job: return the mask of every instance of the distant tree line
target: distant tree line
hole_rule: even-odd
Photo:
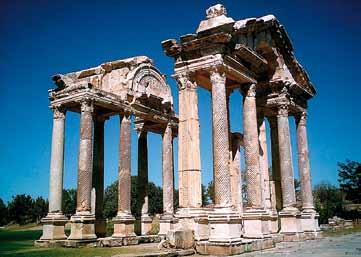
[[[34,199],[29,195],[21,194],[22,195],[17,195],[12,198],[10,202],[6,205],[2,199],[0,199],[0,226],[5,225],[9,223],[16,223],[21,225],[34,222],[40,222],[40,219],[46,215],[48,210],[48,201],[41,197],[38,197]]]
[[[348,204],[361,204],[361,163],[347,160],[343,163],[338,163],[339,187],[326,183],[321,183],[315,186],[313,191],[315,207],[320,215],[320,223],[327,223],[328,218],[335,216],[348,219],[361,219],[361,214],[359,210],[350,210],[344,207]],[[42,197],[38,197],[34,199],[28,195],[22,194],[14,196],[7,205],[1,198],[0,201],[0,227],[10,223],[25,224],[33,222],[40,222],[41,218],[47,215],[48,207],[48,201]],[[116,181],[106,187],[104,194],[104,217],[110,219],[115,217],[117,212],[118,194],[118,181]],[[149,199],[149,214],[152,215],[162,213],[163,205],[162,188],[156,185],[152,182],[149,182],[147,187]],[[76,205],[76,189],[63,189],[63,213],[69,217],[75,213]],[[141,206],[139,206],[137,187],[137,176],[132,176],[131,181],[132,185],[131,198],[131,210],[134,215],[139,216]],[[207,186],[202,185],[202,202],[203,206],[214,204],[214,186],[213,181],[210,181]],[[300,182],[295,179],[296,198],[298,207],[302,207]],[[243,202],[247,202],[247,188],[245,182],[242,187]],[[178,190],[174,189],[174,208],[178,209]],[[244,182],[246,178],[242,178]]]

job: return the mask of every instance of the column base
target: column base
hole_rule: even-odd
[[[158,235],[163,237],[167,236],[168,232],[174,229],[174,226],[175,220],[172,214],[162,214],[160,218],[160,229]]]
[[[271,234],[276,234],[278,233],[280,229],[278,217],[277,211],[271,211],[270,214],[270,219],[271,217],[270,224],[270,230]]]
[[[90,213],[91,212],[87,211],[85,212],[78,212],[70,218],[71,226],[71,233],[69,237],[67,238],[70,240],[85,240],[89,241],[94,240],[94,241],[98,238],[95,234],[95,215]]]
[[[301,212],[301,216],[300,217],[302,230],[306,233],[312,233],[319,232],[320,230],[318,223],[319,214],[313,209],[305,209]]]
[[[106,219],[102,218],[96,218],[95,223],[95,233],[98,238],[102,237],[106,237],[107,233],[107,224]]]
[[[279,216],[281,225],[281,228],[280,233],[284,235],[284,241],[298,241],[302,239],[303,238],[303,234],[300,217],[300,213],[298,209],[294,207],[288,207],[283,209],[283,210],[279,212]]]
[[[229,208],[219,207],[221,208],[216,208],[211,212],[210,212],[208,216],[209,228],[209,243],[234,243],[242,241],[241,237],[242,233],[242,219],[240,215],[236,212]]]
[[[174,231],[187,230],[194,230],[194,240],[198,241],[203,240],[207,240],[209,237],[209,223],[208,216],[209,212],[214,209],[200,208],[179,208],[174,216]]]
[[[41,219],[41,222],[43,226],[43,233],[40,239],[41,240],[63,240],[67,238],[64,231],[65,227],[65,225],[68,221],[68,219],[61,213],[48,213],[47,216]]]
[[[114,238],[133,237],[137,236],[136,235],[134,231],[134,227],[135,219],[131,214],[118,214],[114,219],[113,217],[114,231],[114,232],[112,236]]]
[[[261,239],[270,237],[270,233],[269,222],[268,214],[265,210],[259,209],[246,209],[243,214],[244,232],[243,238],[257,239]]]
[[[151,231],[152,227],[152,219],[147,213],[146,215],[142,215],[141,220],[141,235],[149,235]]]

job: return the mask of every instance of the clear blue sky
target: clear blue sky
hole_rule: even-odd
[[[138,55],[146,55],[152,58],[159,69],[170,77],[174,61],[163,54],[160,43],[163,39],[176,38],[187,33],[193,33],[204,16],[206,8],[218,2],[210,1],[89,1],[30,1],[2,0],[0,6],[0,109],[2,122],[0,128],[0,197],[7,201],[15,194],[22,193],[48,197],[49,164],[51,141],[52,113],[48,108],[47,90],[53,87],[50,75],[74,71],[97,65],[103,62]],[[318,92],[317,96],[310,102],[308,127],[313,184],[325,181],[337,184],[337,161],[348,159],[361,161],[361,136],[360,84],[361,6],[360,1],[346,1],[326,0],[316,1],[304,0],[290,1],[286,0],[276,1],[227,1],[221,2],[226,6],[229,16],[238,19],[273,14],[284,24],[294,44],[296,56],[308,72]],[[68,113],[66,125],[66,142],[64,183],[66,188],[76,187],[77,158],[79,134],[79,115]],[[201,143],[203,182],[207,183],[212,177],[210,96],[208,92],[199,91],[201,130]],[[117,179],[119,121],[116,116],[106,123],[105,158],[106,185]],[[161,140],[159,135],[151,135],[149,140],[150,180],[161,185]],[[241,97],[236,94],[231,97],[232,131],[241,130]],[[136,136],[133,132],[133,174],[136,174]],[[173,79],[168,80],[172,88],[176,110],[178,110],[177,90]],[[297,174],[297,160],[294,155],[295,174]],[[291,119],[291,129],[294,134],[294,124]],[[296,146],[293,138],[294,151]]]

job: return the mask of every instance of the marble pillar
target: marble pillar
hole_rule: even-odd
[[[260,118],[259,125],[259,129],[260,159],[260,171],[262,175],[262,186],[263,190],[262,191],[262,195],[263,207],[267,210],[271,210],[271,205],[270,184],[269,174],[268,157],[267,141],[266,132],[266,122],[262,115],[262,118]]]
[[[272,178],[274,186],[274,203],[272,203],[276,208],[277,211],[280,211],[282,208],[282,196],[281,183],[280,166],[279,149],[278,136],[278,132],[277,117],[269,117],[270,130],[271,134],[271,142],[272,164]]]
[[[174,179],[173,156],[173,144],[172,129],[170,125],[168,124],[163,134],[162,139],[162,175],[163,181],[162,179],[163,195],[163,213],[160,219],[160,228],[159,235],[166,235],[168,231],[172,229],[173,218],[174,208],[173,204],[174,198],[173,199],[174,191]]]
[[[309,153],[308,149],[307,128],[307,112],[303,112],[296,116],[297,139],[298,155],[298,162],[299,172],[301,183],[302,209],[301,219],[302,223],[302,228],[304,232],[315,232],[319,231],[318,220],[318,215],[315,210],[313,200],[313,196],[311,180],[310,168]]]
[[[281,233],[291,236],[296,235],[300,232],[300,224],[298,219],[299,213],[298,209],[296,207],[296,202],[292,158],[291,143],[289,126],[288,113],[288,105],[280,105],[278,108],[277,122],[278,126],[278,136],[279,150],[280,164],[281,184],[283,205],[283,209],[279,214],[281,221]]]
[[[95,191],[95,232],[98,237],[106,237],[106,220],[104,217],[103,212],[104,204],[103,200],[104,196],[104,130],[105,118],[100,116],[94,116],[94,135],[93,158],[93,178],[92,180]]]
[[[266,125],[266,121],[263,113],[259,113],[259,117],[258,121],[259,127],[259,141],[260,149],[259,147],[260,155],[260,168],[262,180],[262,200],[263,204],[262,204],[264,208],[268,215],[264,215],[264,223],[263,230],[265,231],[268,229],[270,233],[277,233],[278,229],[278,216],[276,210],[272,208],[271,189],[271,184],[269,172],[268,153],[267,140]]]
[[[64,226],[68,219],[62,214],[62,201],[63,179],[64,151],[64,140],[65,118],[65,110],[61,107],[55,107],[53,110],[53,119],[52,140],[51,155],[50,172],[49,195],[49,208],[47,216],[41,220],[43,227],[43,233],[40,240],[57,240],[66,239],[66,236],[64,232]]]
[[[227,207],[231,206],[231,200],[229,158],[229,152],[225,149],[229,149],[229,142],[228,119],[226,100],[226,94],[225,83],[226,79],[225,74],[217,72],[212,72],[210,77],[212,84],[212,129],[213,133],[212,137],[213,145],[213,163],[214,181],[215,205],[218,207]]]
[[[201,182],[201,171],[200,150],[199,127],[198,102],[197,89],[197,84],[191,80],[188,74],[177,74],[175,77],[177,81],[179,89],[179,123],[178,134],[179,140],[178,144],[179,148],[178,155],[179,177],[179,208],[200,208],[202,205]]]
[[[244,140],[245,159],[246,169],[247,191],[248,203],[243,215],[244,221],[244,237],[249,238],[264,238],[270,230],[264,228],[264,222],[262,222],[266,213],[262,205],[262,187],[263,183],[260,169],[259,146],[259,141],[257,119],[256,96],[256,85],[252,84],[246,88],[243,104],[243,118]]]
[[[241,165],[240,163],[241,159],[240,148],[243,143],[243,137],[241,134],[237,133],[232,133],[232,140],[231,138],[232,145],[231,166],[230,170],[231,184],[231,191],[232,205],[239,213],[243,213],[243,205],[242,192],[241,169]]]
[[[131,212],[131,119],[130,115],[120,115],[120,144],[119,151],[118,182],[118,209],[117,216],[113,219],[114,227],[114,232],[112,236],[114,238],[131,237],[135,236],[134,229],[134,223],[135,219]]]
[[[256,99],[256,85],[251,85],[248,89],[244,97],[243,110],[244,143],[245,153],[246,174],[247,182],[248,209],[262,209],[262,189],[260,172],[259,155],[258,131],[257,126]]]
[[[78,170],[77,193],[76,213],[71,218],[71,233],[68,239],[75,240],[94,240],[96,239],[94,222],[95,224],[95,215],[91,211],[91,198],[92,184],[93,162],[93,116],[93,102],[89,100],[84,100],[81,104],[80,131],[80,139],[78,161]]]
[[[141,129],[138,133],[138,173],[137,180],[138,202],[138,217],[140,217],[141,227],[141,235],[148,235],[151,229],[152,220],[149,215],[148,212],[149,207],[148,196],[148,154],[147,135],[147,131]]]
[[[212,123],[213,155],[213,169],[215,201],[215,205],[214,212],[209,213],[209,225],[210,227],[209,242],[214,243],[222,242],[227,244],[241,241],[241,220],[238,212],[232,209],[231,189],[230,168],[229,139],[228,120],[226,90],[226,79],[225,72],[215,69],[210,71],[210,79],[212,86]]]

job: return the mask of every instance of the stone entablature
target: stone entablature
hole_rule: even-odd
[[[294,56],[292,44],[284,28],[273,15],[236,21],[228,16],[224,5],[218,4],[207,9],[205,19],[201,21],[195,34],[182,35],[179,40],[169,39],[162,42],[162,46],[166,55],[174,58],[174,77],[179,85],[179,132],[180,138],[178,155],[180,188],[179,192],[180,208],[176,213],[179,225],[175,224],[174,231],[187,229],[194,231],[197,250],[203,254],[221,254],[225,255],[243,250],[239,243],[246,239],[260,239],[267,240],[281,235],[286,240],[294,240],[310,235],[315,236],[319,231],[316,212],[313,205],[306,125],[307,102],[316,92],[305,71]],[[190,195],[192,199],[199,199],[200,195],[194,189],[200,188],[201,168],[197,161],[200,155],[199,135],[202,130],[199,126],[197,90],[201,87],[211,92],[212,118],[213,168],[215,208],[205,208],[189,201]],[[242,144],[244,148],[245,170],[247,189],[247,205],[243,206],[240,191],[241,180],[239,155],[240,139],[230,132],[230,120],[229,97],[234,91],[243,95],[243,121]],[[294,178],[289,120],[294,115],[297,127],[298,162],[300,173],[303,205],[301,210],[296,209]],[[272,177],[269,173],[266,130],[267,118],[271,126],[272,150]],[[195,170],[197,175],[191,180],[186,180]]]
[[[116,242],[125,241],[129,244],[138,242],[134,229],[135,218],[140,219],[141,227],[139,233],[144,236],[150,232],[152,220],[148,214],[148,193],[146,188],[148,179],[148,159],[147,132],[162,134],[163,156],[163,165],[164,213],[165,219],[162,233],[166,233],[173,216],[173,138],[177,135],[178,119],[173,109],[173,100],[170,88],[167,84],[165,78],[154,66],[152,60],[144,56],[130,58],[105,63],[96,67],[52,77],[57,87],[49,91],[50,107],[53,111],[53,130],[50,175],[49,214],[43,220],[43,235],[40,240],[39,244],[56,240],[67,240],[65,244],[75,244],[94,241],[98,238],[106,236],[106,221],[103,215],[104,174],[104,124],[108,118],[115,115],[119,116],[120,126],[118,178],[118,211],[113,220],[114,230],[112,237]],[[64,224],[68,221],[62,212],[62,204],[64,149],[64,136],[65,120],[67,111],[80,112],[80,136],[78,164],[76,213],[70,217],[71,233],[67,238],[64,233]],[[133,119],[138,133],[138,189],[142,204],[138,213],[131,213],[131,134]]]

